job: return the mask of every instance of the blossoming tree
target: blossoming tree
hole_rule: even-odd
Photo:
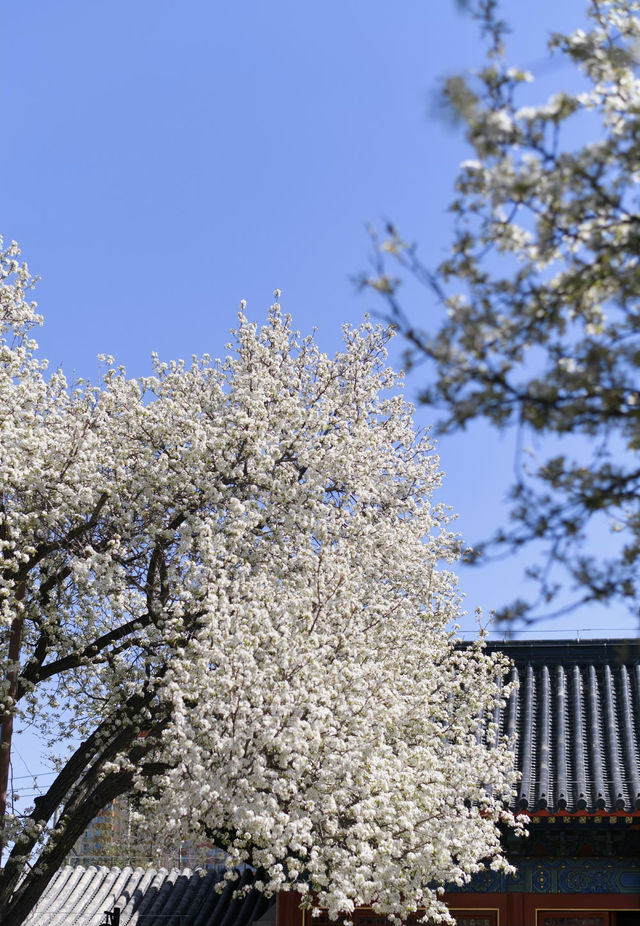
[[[505,26],[496,15],[496,0],[469,0],[491,42],[489,59],[474,78],[449,80],[446,91],[466,129],[472,156],[462,164],[452,208],[457,224],[449,257],[432,274],[392,228],[379,256],[389,252],[430,287],[447,315],[426,325],[402,304],[392,275],[382,264],[370,283],[388,296],[393,318],[409,338],[416,355],[434,360],[433,375],[424,392],[425,401],[445,407],[445,429],[461,428],[480,416],[499,429],[514,425],[521,431],[520,445],[532,437],[539,457],[519,466],[513,489],[513,523],[495,539],[513,548],[541,538],[547,549],[532,572],[540,585],[541,603],[546,606],[560,590],[553,567],[563,563],[574,591],[574,606],[593,601],[624,601],[636,614],[640,597],[638,566],[640,555],[640,432],[638,267],[640,148],[640,80],[638,73],[640,6],[635,0],[590,0],[584,26],[567,35],[553,34],[549,45],[567,67],[557,73],[571,88],[537,100],[530,72],[510,66],[503,46]],[[506,615],[527,614],[529,604],[521,600]],[[548,454],[540,453],[540,437],[550,437]],[[587,546],[597,528],[599,542]]]
[[[72,746],[52,784],[23,815],[3,805],[5,861],[0,877],[0,907],[4,926],[21,923],[88,822],[110,799],[132,792],[159,833],[213,840],[228,851],[230,867],[243,861],[257,868],[264,891],[295,888],[336,915],[363,903],[398,917],[422,907],[432,916],[443,915],[437,884],[463,881],[487,862],[502,867],[498,828],[512,776],[512,757],[489,720],[501,699],[502,662],[477,647],[458,648],[449,629],[460,609],[455,579],[441,564],[456,554],[446,509],[430,500],[442,476],[429,439],[415,432],[410,409],[398,391],[399,377],[385,366],[388,331],[368,324],[344,331],[345,350],[329,359],[310,338],[300,339],[275,304],[261,329],[241,315],[233,347],[225,361],[154,362],[154,374],[135,381],[107,357],[101,383],[68,382],[38,359],[31,328],[41,321],[27,298],[30,279],[14,245],[2,252],[0,414],[2,689],[3,790],[15,719],[28,721]]]

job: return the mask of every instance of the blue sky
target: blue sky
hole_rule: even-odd
[[[33,0],[13,6],[0,43],[5,106],[4,183],[1,231],[7,240],[17,239],[33,271],[42,277],[36,294],[47,324],[38,337],[45,356],[68,372],[96,378],[98,353],[112,353],[135,375],[147,372],[152,349],[165,359],[205,352],[221,354],[241,299],[247,299],[249,316],[262,319],[276,287],[283,289],[282,303],[304,333],[317,326],[319,342],[329,351],[338,347],[342,322],[358,323],[365,311],[381,310],[373,295],[358,293],[352,278],[367,267],[368,241],[365,224],[391,218],[408,239],[420,241],[425,259],[435,262],[445,253],[450,237],[446,210],[458,162],[468,154],[462,138],[433,115],[433,100],[439,78],[482,63],[482,48],[474,24],[459,12],[454,0],[326,0],[322,4],[283,0],[220,3],[213,0]],[[440,444],[441,463],[447,475],[442,497],[459,513],[459,528],[470,543],[499,523],[513,459],[512,443],[479,425]],[[508,1],[503,7],[514,28],[512,58],[542,76],[542,93],[571,75],[541,63],[548,31],[573,27],[582,16],[583,0]],[[470,615],[478,604],[487,612],[520,592],[520,568],[509,561],[460,575]],[[627,613],[591,609],[537,629],[638,627]],[[413,316],[436,311],[428,293],[408,287],[407,304]],[[407,380],[409,397],[420,388],[420,370]],[[421,407],[416,418],[426,426],[434,413]]]

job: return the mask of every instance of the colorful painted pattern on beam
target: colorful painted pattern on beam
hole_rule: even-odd
[[[472,892],[487,893],[499,892],[504,893],[583,893],[587,894],[640,893],[640,858],[538,859],[522,859],[518,860],[518,871],[516,875],[510,876],[488,870],[478,874],[469,885],[463,887],[447,886],[447,894]]]

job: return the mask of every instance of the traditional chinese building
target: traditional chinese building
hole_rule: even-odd
[[[520,777],[513,809],[529,816],[529,836],[521,840],[505,832],[506,851],[518,871],[511,877],[485,870],[464,888],[449,889],[444,897],[459,926],[640,926],[640,640],[600,641],[579,642],[513,642],[489,645],[506,653],[514,662],[513,679],[519,683],[500,718],[501,731],[512,740]],[[98,923],[99,911],[120,909],[120,926],[170,926],[253,926],[329,926],[325,917],[311,921],[299,907],[299,896],[293,893],[279,895],[275,906],[254,890],[242,899],[234,899],[231,888],[220,894],[215,890],[222,872],[212,870],[204,877],[191,871],[68,868],[60,872],[27,922],[31,926],[58,926],[64,913],[74,922]],[[362,909],[353,916],[353,926],[388,926],[385,919]],[[247,871],[241,875],[248,887],[253,876]]]
[[[529,816],[529,837],[521,840],[505,833],[506,849],[518,872],[512,877],[486,870],[463,888],[448,890],[445,899],[460,926],[640,926],[640,640],[598,641],[577,642],[513,642],[488,645],[506,653],[513,661],[512,677],[519,683],[500,719],[502,731],[513,741],[520,777],[514,809]],[[277,926],[308,926],[292,894],[278,897]],[[367,910],[354,915],[354,926],[382,926],[386,921]]]

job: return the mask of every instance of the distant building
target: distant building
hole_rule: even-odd
[[[226,853],[211,844],[186,841],[173,845],[151,845],[140,832],[127,798],[120,798],[110,804],[93,819],[66,859],[70,865],[120,867],[153,865],[165,868],[216,869],[224,868]]]
[[[85,831],[75,844],[68,859],[71,864],[107,866],[115,865],[128,861],[141,864],[152,860],[147,858],[135,860],[131,856],[140,851],[140,847],[132,843],[132,825],[130,804],[126,799],[118,799],[107,806],[91,822]]]

